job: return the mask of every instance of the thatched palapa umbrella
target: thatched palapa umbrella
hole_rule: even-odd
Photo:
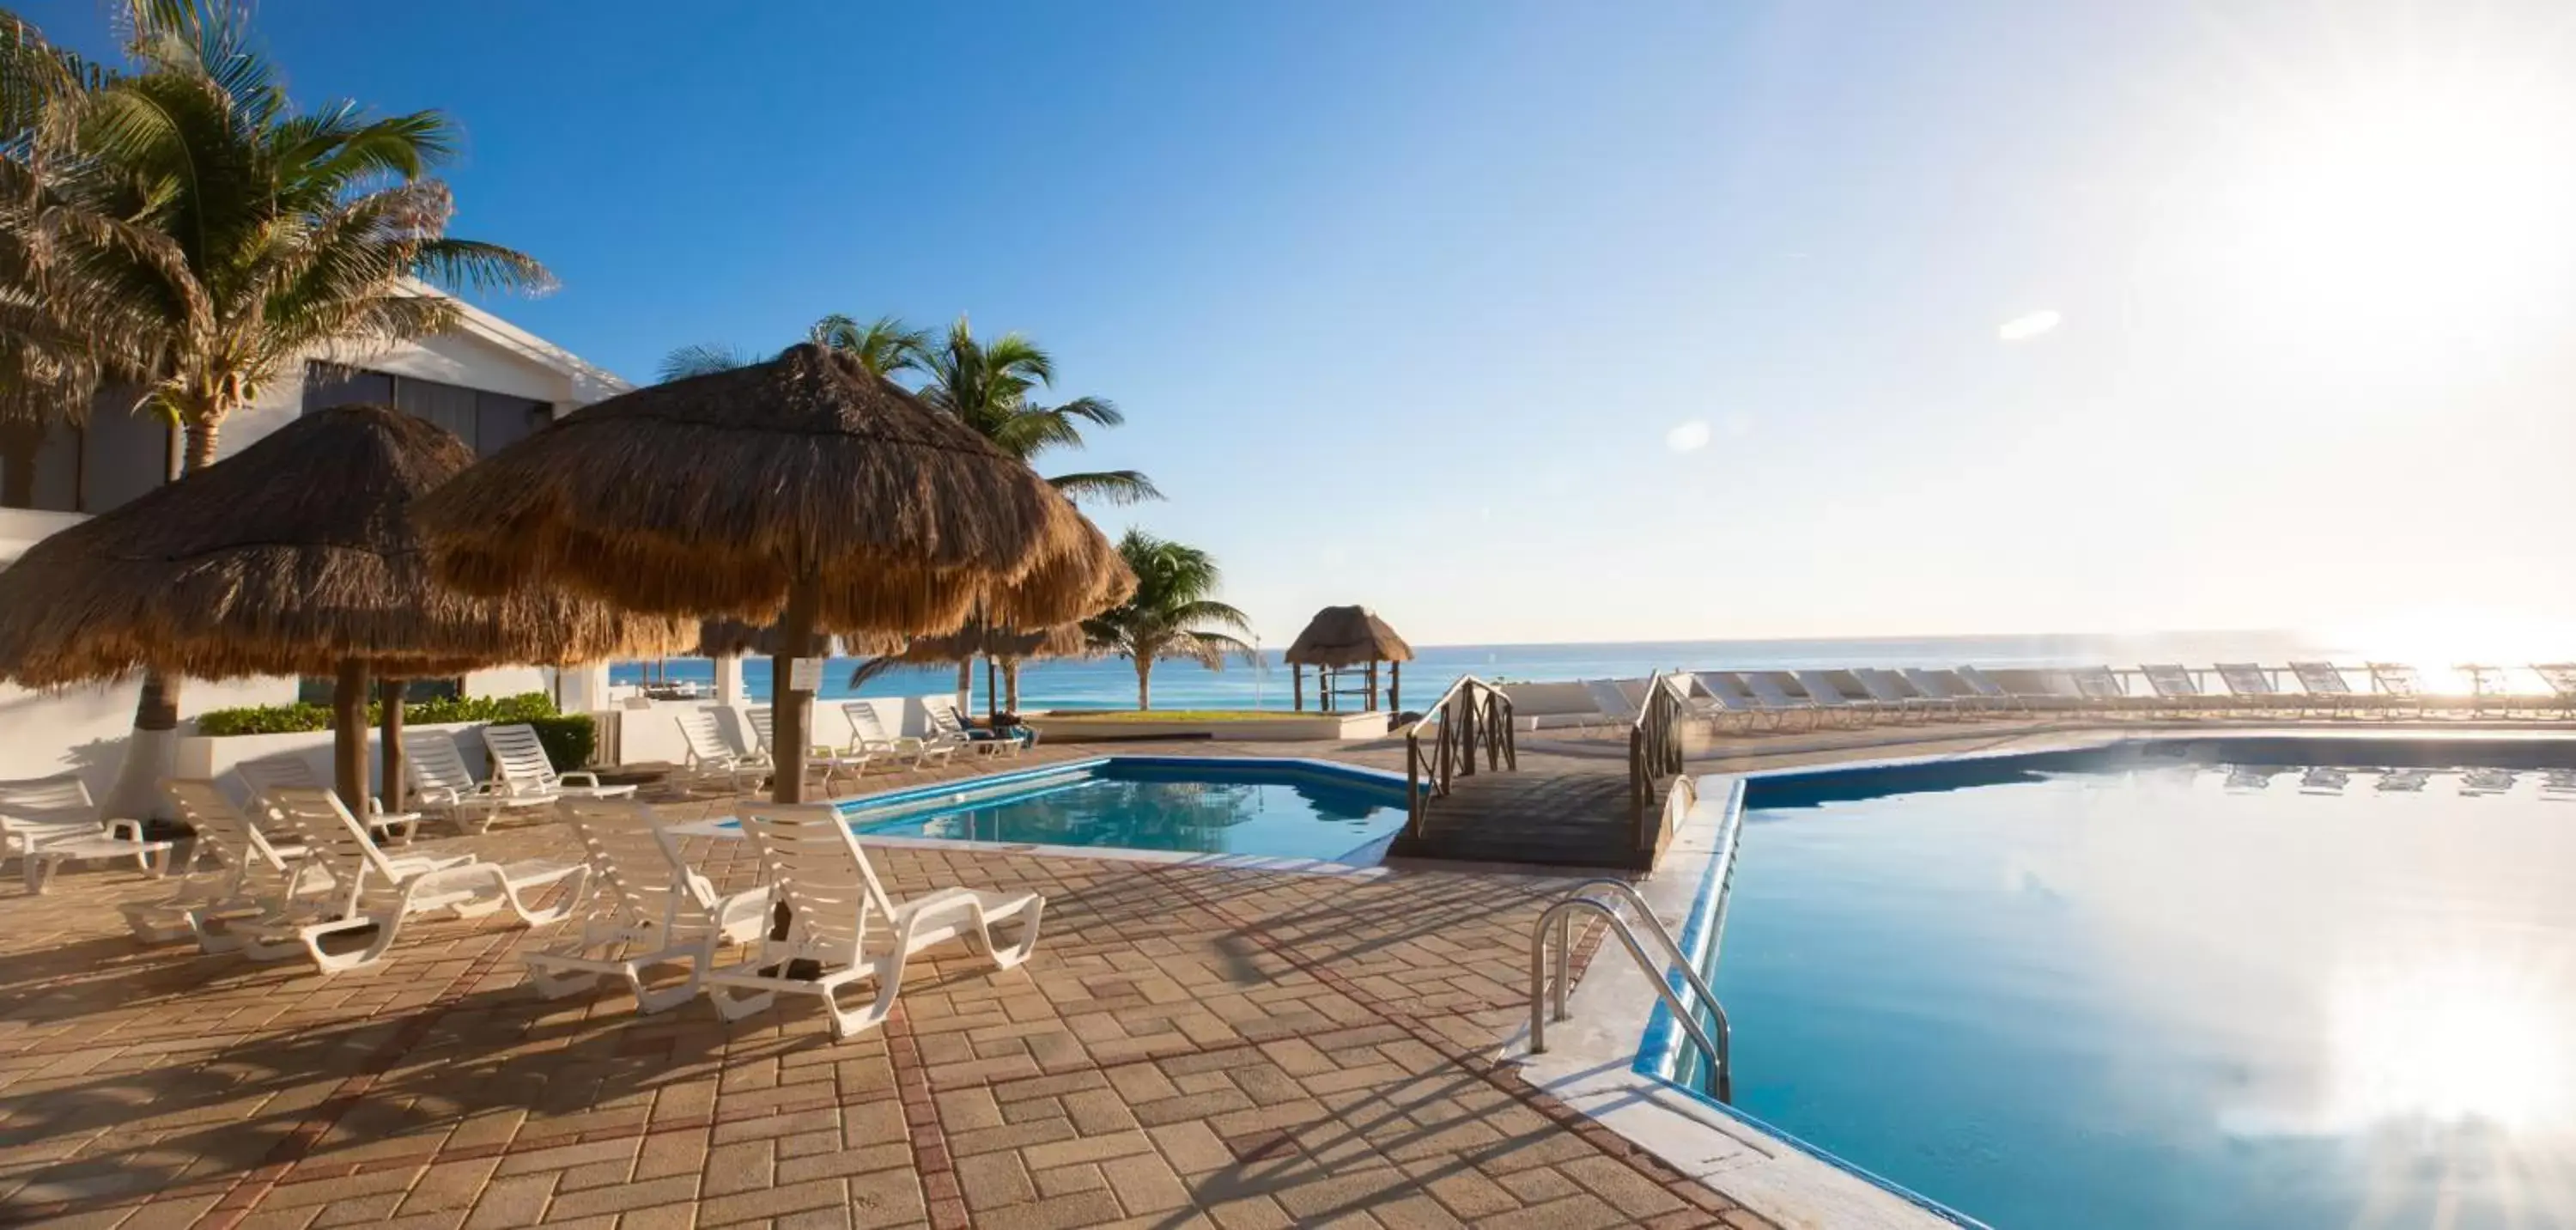
[[[1354,605],[1322,608],[1282,656],[1292,668],[1293,707],[1302,712],[1304,667],[1318,666],[1319,698],[1322,709],[1332,711],[1336,694],[1333,677],[1338,670],[1366,664],[1366,698],[1369,710],[1376,709],[1378,662],[1389,663],[1388,707],[1400,707],[1400,663],[1413,659],[1413,651],[1391,627],[1365,607]]]
[[[853,671],[850,682],[854,687],[897,667],[959,664],[962,673],[977,657],[988,661],[987,695],[989,716],[997,706],[1017,711],[1016,663],[1029,660],[1088,656],[1094,651],[1077,623],[1032,630],[1000,628],[970,622],[966,627],[946,635],[912,638],[900,648],[871,658]],[[989,664],[998,663],[1013,669],[1007,702],[996,690]]]
[[[449,675],[493,665],[582,662],[666,650],[684,643],[691,627],[678,620],[635,617],[596,601],[523,588],[484,598],[465,595],[437,581],[408,512],[414,500],[465,470],[474,456],[458,437],[423,419],[382,407],[349,406],[306,415],[215,465],[41,541],[0,575],[0,676],[34,687],[127,676],[151,667],[193,677],[334,674],[336,786],[353,804],[367,797],[364,713],[369,676],[393,680]],[[399,748],[388,739],[387,776],[399,781]],[[400,703],[388,695],[388,733],[398,730]]]
[[[980,603],[1020,623],[1049,624],[1078,618],[1092,587],[1078,563],[1087,549],[1079,513],[1044,480],[966,427],[825,347],[806,343],[761,364],[636,390],[574,412],[491,457],[417,509],[443,577],[478,593],[541,580],[644,611],[779,622],[786,650],[813,649],[818,628],[935,635],[961,626]],[[801,802],[810,687],[795,687],[792,652],[773,655],[778,802]]]

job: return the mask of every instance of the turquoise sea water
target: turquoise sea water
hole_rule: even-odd
[[[1849,776],[1821,788],[1755,785],[1714,983],[1732,1019],[1737,1107],[1878,1174],[1999,1227],[2240,1228],[2576,1226],[2576,861],[2576,773],[2172,765],[2026,774],[1960,789],[1875,796]]]
[[[2287,633],[2241,632],[2129,636],[2028,636],[1454,646],[1421,646],[1402,674],[1406,706],[1424,706],[1464,673],[1499,680],[1566,680],[1589,677],[1636,677],[1668,669],[1793,669],[1860,665],[1945,666],[1971,662],[1989,667],[2058,666],[2174,660],[2198,664],[2239,659],[2278,663],[2305,656],[2357,657],[2353,649],[2321,645]],[[1289,708],[1289,677],[1272,648],[1261,666],[1235,661],[1219,672],[1182,662],[1159,663],[1152,679],[1157,708]],[[1128,662],[1037,661],[1022,668],[1023,708],[1134,708],[1137,680]],[[836,659],[828,667],[822,697],[923,694],[953,687],[954,667],[895,670],[854,691],[847,684],[854,660]],[[656,666],[674,680],[713,681],[713,665],[705,659],[671,659]],[[746,686],[756,700],[769,696],[769,665],[765,658],[745,662]],[[633,683],[643,676],[643,665],[625,662],[611,672],[615,683]],[[984,674],[975,674],[976,708],[983,707]]]
[[[1401,783],[1379,785],[1336,774],[1210,760],[1183,767],[1116,759],[1097,765],[1038,775],[1000,796],[959,803],[949,796],[846,813],[861,834],[1371,862],[1375,845],[1400,828],[1406,816]]]

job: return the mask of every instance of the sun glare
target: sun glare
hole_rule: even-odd
[[[2576,1118],[2564,1041],[2576,1020],[2546,980],[2522,976],[2496,963],[2465,959],[2457,963],[2398,970],[2351,971],[2330,990],[2327,1049],[2331,1075],[2324,1106],[2325,1119],[2348,1127],[2418,1119],[2439,1125],[2481,1122],[2508,1129],[2563,1128]]]
[[[2344,87],[2301,93],[2285,121],[2250,136],[2231,190],[2228,253],[2249,290],[2300,320],[2406,322],[2473,331],[2559,288],[2549,273],[2569,255],[2567,212],[2576,195],[2562,122],[2572,102],[2559,84],[2534,82],[2498,67],[2438,76],[2408,66],[2384,71],[2347,71]]]

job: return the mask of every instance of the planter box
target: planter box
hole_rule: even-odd
[[[1049,742],[1078,742],[1138,739],[1203,738],[1249,741],[1327,741],[1384,737],[1388,732],[1388,712],[1352,713],[1281,713],[1273,717],[1218,721],[1178,719],[1166,721],[1145,720],[1127,716],[1113,719],[1087,716],[1079,712],[1024,715],[1023,721]]]

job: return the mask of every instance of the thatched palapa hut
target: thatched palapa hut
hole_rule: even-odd
[[[1017,460],[900,388],[819,345],[803,344],[766,363],[631,391],[574,412],[491,457],[418,508],[442,577],[478,593],[541,580],[642,611],[779,623],[783,650],[810,647],[817,629],[938,635],[961,627],[974,612],[1035,627],[1082,618],[1095,588],[1086,523],[1069,501]],[[778,801],[801,802],[812,679],[797,680],[789,653],[774,655]]]
[[[1366,710],[1377,709],[1379,662],[1388,663],[1388,708],[1400,708],[1400,664],[1413,658],[1413,651],[1392,628],[1364,606],[1331,606],[1320,610],[1282,656],[1291,667],[1293,707],[1302,712],[1305,667],[1317,667],[1319,707],[1326,712],[1334,711],[1340,695],[1364,696]],[[1339,672],[1365,665],[1365,683],[1357,688],[1340,685]]]
[[[505,664],[573,663],[668,651],[686,644],[693,625],[675,619],[635,617],[600,602],[521,586],[484,598],[461,593],[436,580],[409,512],[414,500],[455,477],[475,460],[455,435],[420,418],[378,406],[349,406],[306,415],[219,463],[41,541],[0,575],[0,676],[36,687],[134,675],[149,667],[184,676],[335,675],[335,764],[338,790],[355,805],[367,797],[364,714],[370,677],[397,682]],[[388,703],[388,788],[399,790],[399,703]]]

